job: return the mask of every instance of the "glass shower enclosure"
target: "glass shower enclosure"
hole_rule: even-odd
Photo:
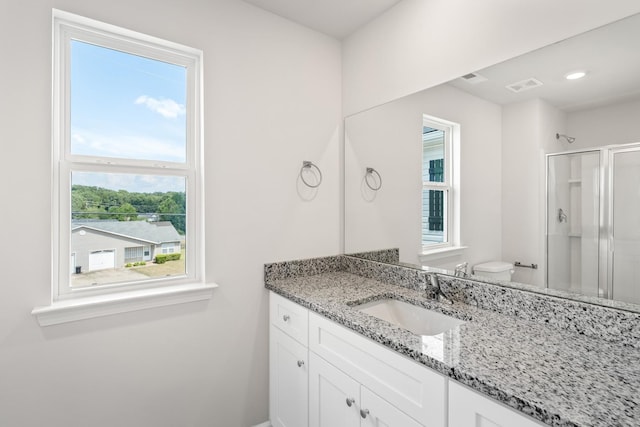
[[[547,155],[547,287],[562,290],[633,303],[640,303],[640,143]]]

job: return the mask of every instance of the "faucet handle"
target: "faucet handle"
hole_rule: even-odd
[[[431,286],[435,288],[439,288],[440,287],[437,275],[435,273],[431,273],[429,276]]]
[[[467,268],[468,270],[468,262],[462,262],[464,263],[456,264],[455,269],[454,276],[459,277],[467,277],[468,275]]]

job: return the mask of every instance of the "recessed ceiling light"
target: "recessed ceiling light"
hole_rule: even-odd
[[[580,79],[586,76],[586,72],[584,71],[574,71],[576,72],[572,72],[565,75],[565,78],[568,80],[575,80]]]

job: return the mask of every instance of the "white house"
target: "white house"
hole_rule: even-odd
[[[72,224],[71,255],[71,272],[92,271],[113,268],[122,268],[128,263],[153,260],[157,254],[180,253],[181,237],[171,223],[167,221],[158,222],[136,221],[88,220],[74,220]]]

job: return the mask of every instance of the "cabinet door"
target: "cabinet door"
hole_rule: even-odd
[[[270,292],[270,320],[272,324],[291,336],[305,346],[308,346],[308,310],[305,308],[273,292]]]
[[[457,383],[450,381],[449,392],[449,427],[538,427],[543,426],[543,424],[513,410],[504,406],[493,400],[485,397]]]
[[[274,427],[304,427],[308,425],[308,349],[277,328],[272,325],[270,330],[270,418]]]
[[[369,390],[365,387],[361,387],[361,414],[362,418],[361,427],[420,427],[422,425],[401,411]]]
[[[309,348],[311,353],[317,354],[386,401],[416,420],[429,420],[429,427],[445,427],[446,396],[445,377],[391,350],[315,313],[309,312]]]
[[[309,427],[360,427],[360,422],[360,385],[354,380],[312,352],[310,352],[309,381]]]

